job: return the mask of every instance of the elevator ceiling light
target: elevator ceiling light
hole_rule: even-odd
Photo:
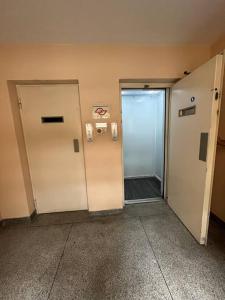
[[[128,96],[132,96],[149,95],[156,95],[162,93],[162,89],[158,90],[157,89],[151,90],[135,89],[128,89],[130,90],[126,89],[128,90],[122,90],[122,95]]]

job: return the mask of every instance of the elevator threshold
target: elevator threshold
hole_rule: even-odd
[[[157,197],[155,198],[149,198],[143,199],[139,199],[125,200],[125,204],[127,205],[128,204],[136,204],[145,203],[158,202],[164,200],[162,197]]]

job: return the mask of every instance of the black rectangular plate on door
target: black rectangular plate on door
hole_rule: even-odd
[[[206,162],[207,158],[207,154],[208,142],[208,133],[201,133],[200,137],[200,141],[199,156],[199,160]]]
[[[64,121],[64,120],[63,116],[44,116],[46,117],[41,117],[42,124],[43,123],[63,123]]]

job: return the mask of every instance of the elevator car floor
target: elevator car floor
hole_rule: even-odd
[[[126,300],[217,300],[225,299],[225,230],[215,223],[211,223],[208,243],[207,247],[200,246],[163,201],[158,202],[132,205],[128,205],[123,212],[117,215],[92,217],[83,211],[39,215],[29,224],[9,225],[0,229],[0,300],[105,300],[107,299]]]
[[[155,177],[144,177],[142,178],[131,178],[125,179],[125,200],[134,200],[141,199],[156,198],[161,197],[160,186],[160,181]]]

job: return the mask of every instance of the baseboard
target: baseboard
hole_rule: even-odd
[[[96,211],[89,211],[89,215],[92,216],[104,216],[117,215],[122,213],[123,212],[123,208],[119,209],[106,210]]]
[[[210,212],[210,218],[212,218],[212,219],[223,227],[225,228],[225,221],[221,220],[219,217],[214,214],[215,213]]]
[[[1,220],[0,223],[1,226],[4,227],[11,225],[20,224],[29,224],[33,219],[36,215],[36,210],[34,210],[31,215],[27,217],[11,218]]]
[[[37,214],[37,213],[36,209],[35,209],[30,216],[30,220],[32,221]]]

